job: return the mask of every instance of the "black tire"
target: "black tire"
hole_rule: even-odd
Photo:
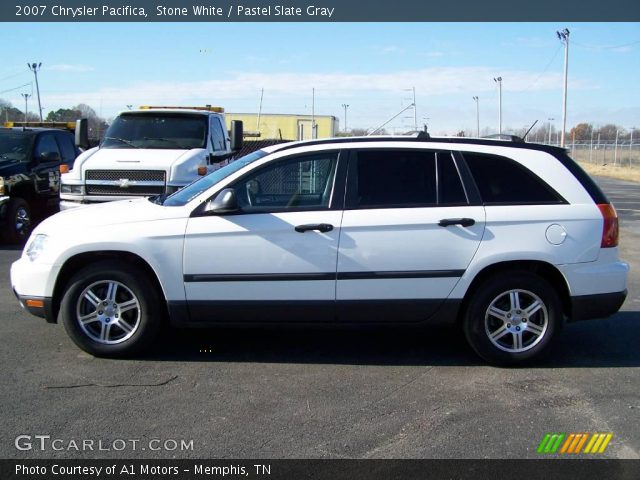
[[[61,303],[60,314],[65,330],[76,345],[86,352],[98,357],[128,357],[140,354],[151,346],[165,322],[165,316],[161,297],[146,274],[138,268],[119,261],[101,261],[88,266],[77,272],[68,283]],[[80,316],[87,318],[87,324],[81,325]],[[111,298],[111,291],[116,295]]]
[[[546,353],[551,343],[559,332],[564,322],[563,310],[559,296],[551,285],[543,278],[533,273],[525,271],[511,271],[500,273],[486,280],[472,295],[463,314],[463,329],[468,342],[477,354],[485,360],[494,365],[516,365],[525,363]],[[540,308],[535,302],[542,303]],[[490,314],[489,307],[493,307]],[[533,312],[530,316],[527,312]]]
[[[31,209],[28,203],[22,198],[17,197],[9,200],[7,207],[6,222],[6,229],[4,233],[5,240],[9,243],[14,244],[21,245],[25,243],[32,231],[33,221]]]

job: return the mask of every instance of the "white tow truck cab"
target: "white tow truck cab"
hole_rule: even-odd
[[[218,164],[231,156],[242,147],[242,122],[233,122],[230,133],[225,129],[224,108],[208,106],[201,107],[142,106],[137,110],[122,111],[115,119],[107,131],[101,144],[83,153],[76,159],[73,169],[61,176],[60,205],[61,210],[88,204],[156,195],[170,194],[217,168]]]

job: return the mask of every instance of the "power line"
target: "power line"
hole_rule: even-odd
[[[543,75],[545,75],[549,68],[553,63],[557,56],[563,45],[561,43],[557,48],[553,55],[551,59],[545,67],[544,69],[534,81],[526,88],[522,90],[519,91],[523,93],[526,92],[536,85]]]
[[[8,80],[9,79],[19,76],[23,75],[27,72],[20,72],[1,78],[0,77],[0,81]]]
[[[26,86],[32,86],[32,82],[28,82],[28,83],[18,86],[17,87],[1,91],[0,90],[0,94],[1,94],[17,90]]]
[[[603,46],[583,44],[574,42],[571,43],[574,45],[580,46],[584,48],[599,50],[604,50],[620,48],[631,46],[638,44],[640,44],[640,40],[637,40],[632,42],[618,45],[608,46]]]

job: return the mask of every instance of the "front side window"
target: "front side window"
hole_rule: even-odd
[[[62,161],[65,163],[69,163],[73,162],[76,156],[76,150],[73,142],[69,136],[62,134],[58,134],[57,138],[60,149],[62,153]]]
[[[478,187],[483,203],[487,205],[555,204],[564,202],[563,198],[541,179],[525,167],[515,161],[505,157],[473,153],[462,153]]]
[[[116,118],[107,131],[101,147],[119,149],[135,148],[156,149],[183,149],[206,148],[208,116],[196,114],[151,113],[124,113]]]
[[[156,203],[160,203],[165,206],[183,206],[201,194],[237,171],[267,155],[263,150],[257,150],[232,162],[217,170],[205,176],[200,178],[169,196],[165,198],[161,196],[157,198],[153,197],[150,199]]]
[[[246,213],[305,210],[328,208],[330,201],[337,160],[337,152],[324,152],[320,154],[308,155],[279,161],[260,169],[254,173],[248,175],[235,185],[236,194],[241,210]]]
[[[355,208],[387,208],[435,205],[437,201],[436,178],[436,152],[409,150],[364,150],[358,152],[356,163],[355,195],[352,195],[351,202]],[[354,187],[351,179],[352,169],[350,173],[350,188]]]
[[[218,151],[225,150],[225,135],[224,130],[222,127],[220,119],[216,117],[212,117],[211,122],[211,138],[213,149],[214,151]]]
[[[43,134],[38,137],[35,149],[35,154],[36,158],[41,158],[44,154],[57,153],[60,155],[58,145],[53,135],[54,134]]]

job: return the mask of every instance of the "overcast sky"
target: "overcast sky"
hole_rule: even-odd
[[[518,129],[535,121],[561,123],[563,48],[555,33],[566,26],[571,31],[568,126],[584,121],[597,124],[616,123],[625,127],[640,126],[640,23],[588,23],[568,24],[542,23],[424,23],[402,24],[380,23],[232,23],[128,23],[24,24],[3,24],[3,37],[13,45],[3,49],[0,71],[0,97],[23,109],[22,92],[31,92],[33,76],[25,64],[36,60],[43,63],[39,76],[43,110],[48,111],[85,102],[107,118],[130,105],[221,105],[229,112],[255,112],[259,110],[260,94],[264,87],[263,113],[312,113],[312,91],[315,87],[315,114],[337,116],[344,127],[344,104],[348,104],[348,127],[375,128],[413,102],[411,89],[415,86],[418,124],[428,123],[431,132],[452,134],[462,129],[476,130],[476,106],[472,96],[479,96],[481,128],[497,129],[498,89],[493,77],[503,77],[503,126]],[[413,127],[413,111],[409,109],[388,125],[388,130],[399,132]],[[35,94],[28,109],[36,111]]]

